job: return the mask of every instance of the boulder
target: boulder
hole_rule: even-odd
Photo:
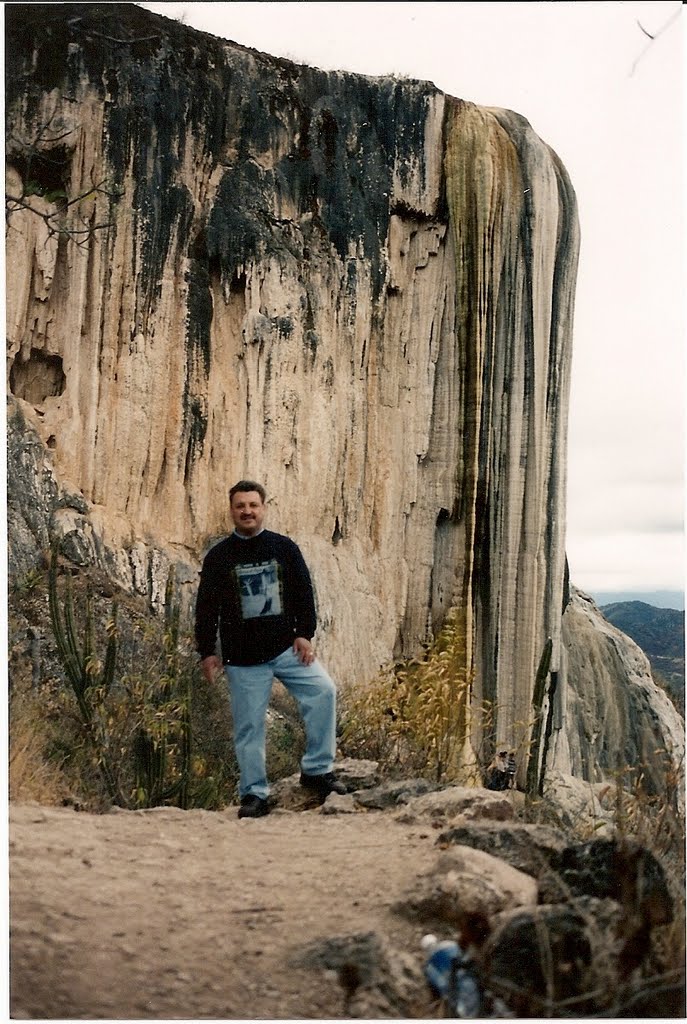
[[[331,793],[322,804],[321,813],[325,815],[335,815],[360,813],[360,808],[356,806],[356,803],[352,795],[348,794],[344,795],[341,794]]]
[[[311,810],[322,806],[322,800],[314,793],[306,789],[300,785],[300,773],[298,772],[285,778],[278,780],[271,785],[270,801],[279,808],[290,811],[299,811]]]
[[[406,825],[421,821],[448,822],[459,817],[466,820],[510,821],[514,815],[514,809],[508,793],[499,793],[478,787],[467,787],[451,786],[435,792],[430,792],[408,799],[404,808],[396,813],[395,818]]]
[[[343,1017],[375,1019],[384,1018],[406,1018],[420,1015],[418,1009],[429,1004],[427,988],[421,969],[421,959],[392,946],[386,938],[374,932],[326,938],[308,947],[294,957],[294,965],[323,971],[323,980],[339,984],[342,990],[343,1004]]]
[[[616,965],[618,942],[614,934],[621,915],[615,903],[586,897],[566,904],[538,906],[507,911],[497,917],[491,934],[475,958],[492,995],[501,998],[516,1017],[577,1017],[593,1014],[611,1003],[618,984]]]
[[[346,786],[349,793],[358,791],[371,789],[379,783],[379,765],[377,761],[364,759],[350,758],[341,758],[336,761],[334,769],[337,776]]]
[[[539,880],[539,902],[546,903],[560,902],[582,895],[614,900],[622,906],[625,915],[651,927],[669,923],[674,919],[674,906],[662,865],[653,853],[628,836],[612,839],[600,839],[568,846],[551,860],[551,870],[545,872]]]
[[[306,810],[321,806],[323,801],[316,795],[300,786],[300,771],[289,776],[275,782],[271,789],[271,799],[283,809],[298,811]],[[376,761],[351,758],[343,758],[335,764],[334,769],[337,776],[346,786],[349,792],[375,786],[378,780],[378,766]],[[341,803],[333,802],[326,813],[342,813],[346,809],[354,810],[352,799]],[[331,801],[333,794],[326,798]]]
[[[551,863],[570,844],[563,833],[544,825],[510,822],[501,825],[490,823],[470,823],[460,824],[441,832],[436,842],[441,846],[463,845],[492,854],[520,871],[537,878],[549,867]]]
[[[562,824],[566,827],[581,833],[610,836],[615,832],[615,822],[617,815],[616,803],[619,796],[616,785],[608,781],[595,783],[567,774],[556,769],[548,769],[545,776],[543,790],[543,797],[554,804]]]
[[[377,786],[355,793],[355,800],[359,805],[368,809],[383,810],[408,804],[412,799],[423,794],[435,792],[443,788],[440,784],[430,782],[424,779],[410,779],[408,780],[393,780],[384,782]]]
[[[505,910],[521,906],[535,906],[537,902],[537,884],[534,879],[490,854],[467,847],[455,847],[441,854],[432,870],[418,877],[413,887],[394,906],[394,910],[405,917],[422,923],[425,927],[439,931],[448,926],[457,932],[462,945],[466,947],[473,938],[473,932],[482,918],[486,924],[495,915]]]
[[[627,781],[641,779],[641,791],[651,797],[659,796],[677,817],[684,816],[685,723],[663,689],[654,682],[648,658],[636,643],[605,619],[592,598],[573,587],[563,618],[562,635],[562,662],[554,708],[554,726],[551,735],[547,772],[558,796],[567,788],[565,803],[571,804],[572,815],[579,814],[580,786],[568,782],[571,776],[587,783],[592,815],[603,818],[596,800],[603,807],[606,801],[594,784],[621,776]]]

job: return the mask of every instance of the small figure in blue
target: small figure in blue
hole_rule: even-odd
[[[446,1016],[460,1018],[475,1018],[480,1016],[482,1005],[481,989],[478,980],[460,946],[455,940],[440,940],[430,934],[423,937],[421,945],[427,956],[424,968],[424,973],[432,993],[444,1001]]]

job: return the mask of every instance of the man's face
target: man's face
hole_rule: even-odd
[[[234,524],[241,534],[252,536],[258,533],[262,527],[265,514],[265,506],[258,492],[254,491],[238,491],[232,496],[230,510]]]

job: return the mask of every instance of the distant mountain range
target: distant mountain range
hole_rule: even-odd
[[[640,600],[627,600],[600,605],[601,610],[606,619],[637,643],[648,657],[655,681],[664,686],[683,716],[685,712],[685,611],[656,606]]]
[[[677,590],[658,590],[654,591],[587,591],[600,608],[615,603],[642,602],[655,607],[680,610],[685,610],[685,592]]]

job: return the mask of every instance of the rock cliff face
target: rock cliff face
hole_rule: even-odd
[[[631,639],[605,619],[590,597],[573,588],[571,601],[564,614],[561,668],[562,685],[559,699],[554,698],[554,722],[549,767],[595,783],[613,777],[635,784],[650,795],[664,794],[667,784],[677,807],[684,811],[683,771],[685,748],[684,722],[666,693],[654,682],[647,656]]]
[[[320,617],[319,647],[340,682],[363,681],[392,657],[414,654],[457,606],[467,626],[466,662],[475,671],[474,698],[498,703],[498,737],[509,738],[530,718],[533,677],[546,637],[553,637],[553,671],[558,670],[564,588],[565,462],[572,314],[578,243],[575,198],[561,163],[520,115],[483,108],[444,95],[429,83],[321,72],[219,40],[126,4],[8,6],[7,106],[10,213],[7,240],[8,385],[12,403],[10,560],[13,572],[26,571],[51,530],[66,537],[74,558],[103,565],[120,582],[160,603],[169,564],[175,564],[190,607],[202,553],[228,527],[227,488],[241,476],[263,479],[270,495],[269,525],[297,539],[312,569]],[[34,464],[48,489],[33,497],[37,484],[18,483]]]

